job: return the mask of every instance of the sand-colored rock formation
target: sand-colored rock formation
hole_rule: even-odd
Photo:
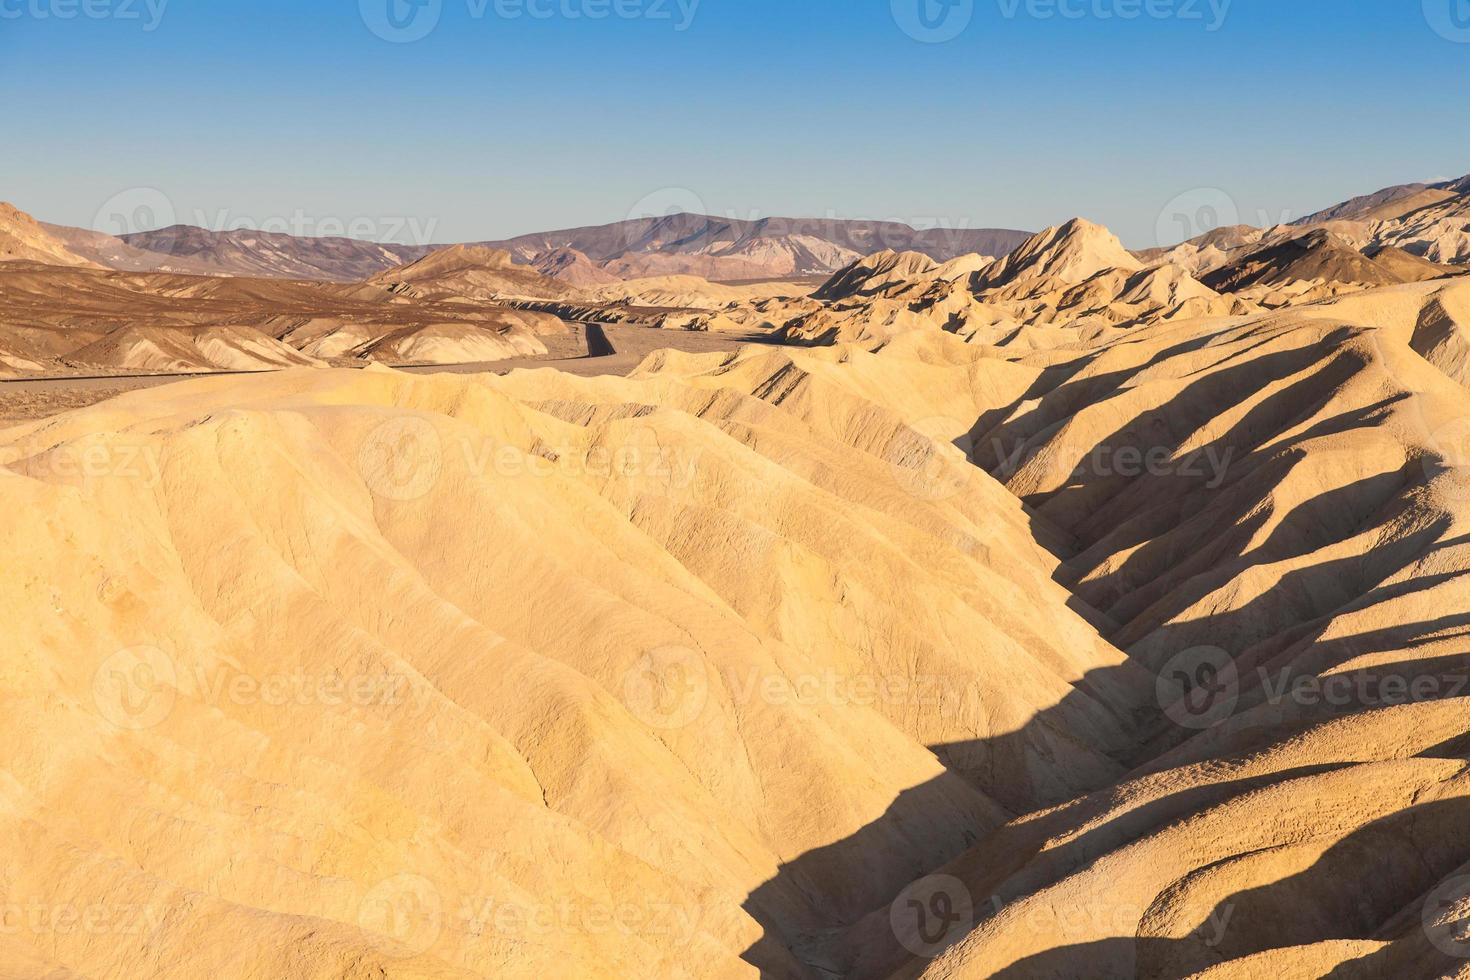
[[[1324,298],[1351,289],[1438,278],[1453,271],[1392,247],[1378,248],[1371,257],[1359,250],[1348,240],[1330,231],[1317,229],[1253,251],[1239,260],[1218,269],[1205,277],[1205,282],[1216,289],[1250,296],[1258,300],[1272,300],[1284,288],[1295,301]],[[1278,300],[1269,305],[1285,305]]]
[[[1464,265],[1470,262],[1470,176],[1450,187],[1454,194],[1377,224],[1373,231],[1373,244],[1396,246],[1433,262]]]
[[[63,267],[23,215],[3,226],[32,253],[0,266],[0,372],[271,371],[191,380],[0,430],[0,605],[7,617],[0,811],[0,976],[221,978],[740,977],[809,980],[1470,976],[1470,653],[1470,280],[1454,265],[1456,185],[1434,185],[1356,198],[1307,227],[1235,228],[1141,256],[1082,218],[1036,234],[999,259],[883,247],[850,259],[816,292],[788,282],[726,285],[686,276],[595,283],[605,264],[573,251],[531,266],[504,250],[456,246],[352,284]],[[656,352],[626,379],[521,370],[504,376],[396,373],[386,364],[485,361],[542,354],[563,317],[769,335],[735,353]],[[796,239],[671,220],[650,221],[634,255],[771,262]]]
[[[915,329],[939,328],[978,343],[1002,346],[1049,347],[1082,339],[1095,340],[1111,330],[1159,320],[1246,315],[1257,308],[1251,303],[1216,293],[1181,268],[1166,261],[1146,267],[1106,229],[1080,218],[1037,234],[999,261],[976,255],[958,257],[940,265],[916,253],[877,252],[841,270],[804,302],[723,311],[728,320],[743,326],[771,325],[785,339],[806,343],[877,340]]]
[[[150,273],[123,273],[97,269],[16,261],[0,264],[0,372],[10,375],[99,372],[112,374],[223,370],[258,370],[317,363],[321,360],[388,360],[392,363],[462,363],[547,353],[542,337],[566,333],[566,325],[554,316],[469,297],[448,303],[395,293],[372,283],[340,284]]]
[[[368,283],[398,296],[449,304],[468,303],[501,305],[553,314],[563,319],[596,322],[641,322],[685,329],[721,329],[705,314],[762,300],[795,298],[809,293],[811,286],[789,281],[732,284],[718,283],[694,275],[670,275],[625,279],[608,276],[609,281],[578,287],[573,281],[589,277],[575,270],[584,264],[576,256],[554,261],[544,274],[539,267],[520,265],[505,251],[479,247],[458,246],[433,253],[419,261],[376,276]],[[552,278],[557,271],[570,274]]]
[[[1047,348],[970,343],[931,324],[874,343],[651,357],[631,378],[580,378],[544,370],[493,377],[309,370],[198,380],[129,396],[0,434],[7,562],[0,574],[0,606],[12,613],[5,683],[7,902],[36,911],[0,935],[0,956],[34,974],[190,977],[757,976],[785,978],[1414,976],[1460,973],[1470,835],[1463,617],[1470,493],[1465,386],[1470,281],[1384,286],[1295,310],[1155,321]],[[126,910],[147,940],[55,926],[55,909]],[[1115,275],[1152,298],[1188,301],[1182,276],[1079,268],[1080,283]]]
[[[13,641],[32,655],[14,666],[9,734],[16,739],[7,827],[25,839],[24,866],[10,865],[8,893],[44,905],[133,902],[164,917],[146,947],[77,936],[21,936],[47,964],[87,973],[263,976],[678,975],[802,975],[788,938],[882,904],[920,868],[950,860],[1038,797],[1059,801],[1095,785],[1108,746],[1123,746],[1130,705],[1108,684],[1067,710],[1071,726],[952,762],[975,781],[950,781],[928,746],[1002,734],[1063,697],[1092,668],[1127,669],[1051,579],[1057,560],[1035,541],[1020,502],[864,391],[876,382],[910,391],[909,413],[968,412],[982,390],[1020,394],[1019,377],[997,361],[993,379],[942,396],[962,370],[935,365],[924,384],[923,345],[909,359],[857,353],[871,368],[855,375],[835,351],[754,350],[742,359],[662,357],[636,380],[580,380],[543,371],[493,379],[299,370],[239,383],[207,381],[126,398],[7,435],[12,556],[0,585],[6,606],[29,610]],[[869,868],[859,883],[832,865],[787,882],[780,868],[851,834],[862,840],[842,851]],[[104,814],[50,821],[69,792],[113,801]],[[924,579],[935,590],[923,601],[892,594],[892,581]],[[307,678],[283,704],[261,686],[279,678]],[[962,493],[930,495],[923,486],[933,466]],[[116,465],[71,469],[108,444]],[[76,550],[54,548],[52,522],[65,522]],[[43,604],[25,598],[44,579],[62,591]],[[688,702],[660,686],[679,676],[693,685]],[[981,638],[1004,657],[977,659],[970,647]],[[903,820],[874,833],[863,828],[894,814]],[[234,941],[200,942],[213,928]]]
[[[575,295],[572,287],[531,267],[515,263],[508,252],[484,247],[459,245],[434,252],[415,262],[380,273],[368,281],[396,293],[421,299],[445,301],[560,300]]]
[[[718,310],[739,304],[771,298],[797,298],[810,292],[810,287],[787,281],[778,281],[735,285],[714,282],[695,276],[665,276],[653,278],[626,280],[585,291],[585,300],[595,303],[622,304],[646,308],[675,308],[687,310]]]
[[[1346,201],[1289,224],[1266,229],[1240,225],[1218,228],[1171,248],[1156,248],[1137,253],[1147,263],[1167,262],[1181,266],[1202,279],[1233,264],[1249,265],[1258,261],[1255,253],[1271,251],[1278,254],[1267,262],[1274,265],[1293,240],[1308,240],[1314,250],[1324,247],[1324,238],[1338,248],[1353,249],[1375,259],[1385,256],[1389,281],[1413,281],[1428,277],[1426,267],[1462,266],[1470,262],[1470,238],[1465,227],[1470,208],[1470,176],[1457,180],[1428,184],[1418,183],[1395,186]],[[1318,277],[1309,297],[1295,289],[1288,301],[1311,301],[1339,294],[1351,285],[1383,281],[1380,277],[1339,257],[1321,264],[1342,277],[1338,279]],[[1423,260],[1424,266],[1407,262],[1407,258]]]
[[[218,326],[195,328],[124,326],[65,356],[64,362],[81,369],[119,373],[156,373],[187,372],[210,368],[231,371],[267,370],[320,364],[314,358],[252,328],[237,326]]]
[[[879,295],[896,287],[931,282],[942,277],[937,274],[940,265],[922,253],[885,250],[855,261],[835,274],[831,279],[812,295],[819,300],[841,300],[861,296]]]
[[[788,341],[809,344],[876,341],[915,329],[941,329],[981,344],[1024,350],[1094,344],[1137,326],[1167,321],[1250,317],[1265,309],[1295,308],[1379,286],[1445,279],[1463,273],[1462,267],[1434,262],[1390,244],[1360,244],[1327,226],[1254,229],[1243,226],[1221,229],[1174,248],[1131,254],[1107,229],[1079,218],[1032,236],[1015,251],[995,261],[978,255],[957,257],[941,265],[922,254],[884,250],[854,261],[806,298],[790,301],[767,299],[724,307],[716,317],[667,317],[667,325],[714,329],[768,330]]]

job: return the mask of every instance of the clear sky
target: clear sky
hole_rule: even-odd
[[[496,238],[683,207],[744,218],[779,215],[891,218],[922,226],[1039,228],[1079,214],[1107,224],[1137,248],[1222,210],[1250,223],[1272,223],[1388,184],[1470,173],[1470,0],[696,0],[0,0],[0,197],[50,222],[110,228],[159,220],[437,242]]]

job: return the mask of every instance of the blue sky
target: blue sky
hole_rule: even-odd
[[[0,0],[0,196],[47,221],[88,226],[170,216],[189,223],[432,241],[488,239],[686,206],[743,218],[778,215],[892,218],[923,226],[1039,228],[1079,214],[1109,225],[1136,248],[1221,212],[1251,223],[1271,223],[1392,183],[1469,173],[1470,0],[697,0],[413,0],[200,0]],[[397,35],[386,15],[392,2],[405,29]],[[924,43],[925,22],[946,42]]]

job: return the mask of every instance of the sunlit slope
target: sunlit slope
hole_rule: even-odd
[[[213,379],[137,394],[8,434],[0,603],[8,610],[5,735],[12,748],[4,791],[10,901],[40,906],[143,910],[137,938],[39,925],[15,935],[15,947],[79,974],[133,976],[543,976],[804,974],[789,950],[800,936],[852,923],[1019,813],[1106,785],[1122,773],[1132,702],[1149,691],[1052,578],[1057,558],[1035,542],[1038,523],[998,483],[907,425],[1018,392],[1028,376],[945,338],[894,352],[750,350],[740,359],[670,357],[635,380],[576,381],[546,371],[497,379],[302,370],[246,380]],[[993,749],[956,755],[953,778],[928,746],[992,743]],[[1078,697],[1074,684],[1102,668],[1120,675]],[[790,878],[781,865],[836,846]],[[1045,729],[1026,727],[1040,711],[1057,712]]]

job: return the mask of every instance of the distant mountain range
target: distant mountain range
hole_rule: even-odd
[[[1356,267],[1360,276],[1371,268],[1359,261],[1344,259],[1340,252],[1343,247],[1375,260],[1379,266],[1392,263],[1391,276],[1429,272],[1432,266],[1470,265],[1470,176],[1449,181],[1397,185],[1350,199],[1289,224],[1267,228],[1239,225],[1218,228],[1172,247],[1151,249],[1134,253],[1147,262],[1170,261],[1201,277],[1240,261],[1243,257],[1323,230],[1331,235],[1310,237],[1306,250],[1315,253],[1326,246],[1338,255],[1333,259],[1313,258],[1340,273],[1347,271],[1343,261]],[[1285,258],[1291,251],[1273,252],[1274,258]]]
[[[724,281],[828,275],[866,254],[887,248],[921,252],[941,261],[969,253],[1004,255],[1029,237],[1027,232],[1001,229],[917,229],[897,222],[775,218],[747,221],[681,213],[469,244],[508,251],[518,261],[580,285],[651,276],[691,274]],[[115,237],[82,229],[42,225],[80,258],[115,269],[357,282],[450,246],[382,244],[347,238],[313,238],[250,230],[215,231],[183,225]]]
[[[527,235],[491,244],[526,262],[553,250],[570,249],[625,279],[649,275],[694,274],[717,280],[828,274],[865,255],[884,250],[921,252],[942,263],[963,254],[978,253],[994,256],[1007,254],[1028,238],[1029,232],[1001,229],[948,229],[918,230],[903,223],[830,219],[770,218],[748,221],[682,213],[669,216],[637,219],[610,224]]]
[[[1371,194],[1356,197],[1292,223],[1296,225],[1317,225],[1335,221],[1381,221],[1399,218],[1411,212],[1438,204],[1470,193],[1470,175],[1459,179],[1433,183],[1410,183],[1388,187]]]
[[[925,255],[940,264],[970,253],[1004,258],[1028,239],[1030,233],[1006,229],[916,229],[903,223],[819,218],[739,220],[706,215],[679,213],[468,244],[508,252],[515,261],[577,288],[596,287],[621,280],[689,274],[724,283],[831,275],[864,257],[884,250]],[[251,230],[216,231],[183,225],[115,237],[98,232],[34,222],[13,210],[0,224],[14,225],[9,244],[0,236],[0,260],[26,257],[59,263],[80,262],[121,270],[356,282],[419,260],[450,245],[401,245],[331,237],[305,237]],[[1437,264],[1470,262],[1470,176],[1451,181],[1397,185],[1348,200],[1289,224],[1266,230],[1246,226],[1218,229],[1178,246],[1135,253],[1147,262],[1166,256],[1197,274],[1206,274],[1239,258],[1243,250],[1275,244],[1314,228],[1327,228],[1366,254],[1390,247]]]
[[[359,281],[391,267],[414,261],[442,247],[385,245],[356,239],[333,237],[299,237],[281,233],[241,230],[218,232],[191,226],[176,225],[164,229],[120,236],[125,245],[157,255],[186,260],[215,269],[217,274],[338,281]]]

